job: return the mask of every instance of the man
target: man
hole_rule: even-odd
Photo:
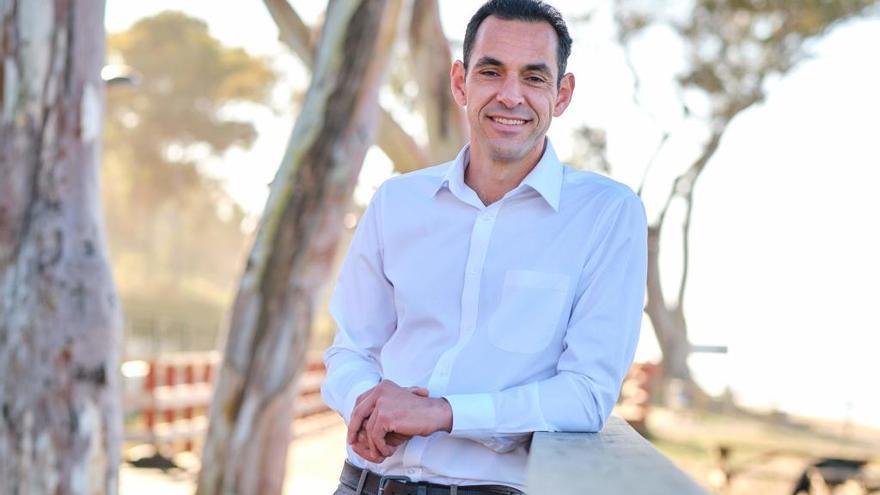
[[[560,163],[545,135],[552,119],[567,110],[575,85],[574,75],[564,72],[572,41],[558,11],[536,0],[492,0],[479,9],[467,26],[463,60],[453,63],[450,86],[457,102],[467,110],[471,141],[452,162],[390,179],[377,191],[355,234],[330,306],[339,328],[334,344],[325,354],[328,375],[322,389],[323,398],[348,422],[349,455],[337,494],[438,494],[519,493],[524,489],[528,442],[533,431],[599,431],[614,405],[638,340],[646,273],[646,223],[641,202],[628,188],[596,174],[577,171]]]

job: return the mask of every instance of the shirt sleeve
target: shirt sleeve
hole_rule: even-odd
[[[536,431],[566,431],[593,432],[601,430],[617,399],[623,379],[632,362],[638,340],[644,301],[647,267],[647,227],[643,205],[636,195],[630,194],[606,209],[606,214],[601,216],[590,245],[594,246],[587,258],[580,276],[556,374],[550,378],[518,386],[498,392],[450,395],[445,397],[453,410],[453,425],[451,435],[473,439],[497,451],[511,450],[528,439],[530,433]]]
[[[333,343],[323,355],[327,373],[321,388],[322,397],[327,404],[341,415],[347,424],[357,397],[380,382],[383,377],[378,355],[396,327],[396,313],[393,300],[393,286],[384,274],[381,213],[383,188],[379,188],[362,218],[352,239],[330,302],[330,312],[337,324],[337,332]]]

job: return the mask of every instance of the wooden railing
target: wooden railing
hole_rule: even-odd
[[[600,433],[557,433],[539,432],[534,434],[530,452],[528,468],[528,495],[704,495],[708,493],[658,451],[621,418],[613,415]]]
[[[155,359],[126,361],[122,366],[125,383],[124,408],[126,417],[125,442],[154,444],[162,450],[194,451],[194,443],[203,437],[207,428],[207,412],[211,402],[221,356],[218,351],[167,354]],[[303,418],[329,410],[320,396],[320,384],[325,374],[323,363],[318,359],[311,359],[306,364],[297,384],[297,397],[294,404],[295,418]]]

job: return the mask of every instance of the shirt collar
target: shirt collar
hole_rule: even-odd
[[[441,179],[437,186],[433,191],[433,195],[436,195],[439,191],[445,187],[449,188],[455,195],[460,196],[460,192],[466,188],[464,182],[464,171],[469,160],[470,154],[470,145],[468,142],[460,151]]]
[[[563,183],[564,169],[555,152],[549,138],[546,138],[546,146],[543,154],[540,160],[530,172],[523,180],[521,184],[529,186],[541,195],[544,199],[555,211],[559,210],[561,191]]]
[[[549,139],[545,137],[546,145],[543,155],[539,161],[515,190],[527,185],[540,194],[544,199],[555,211],[559,210],[560,199],[563,180],[564,170]],[[448,187],[452,193],[459,197],[463,197],[469,189],[464,182],[464,172],[470,158],[470,143],[463,147],[434,190],[433,195],[437,194],[443,187]]]

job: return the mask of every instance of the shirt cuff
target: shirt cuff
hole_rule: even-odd
[[[347,426],[350,422],[350,419],[358,397],[368,390],[376,386],[379,382],[372,380],[366,380],[357,383],[351,388],[344,401],[344,410],[339,412],[341,412]]]
[[[461,434],[460,435],[494,431],[496,422],[494,401],[491,394],[486,393],[482,394],[457,394],[442,397],[450,404],[452,412],[452,426],[451,435]]]

